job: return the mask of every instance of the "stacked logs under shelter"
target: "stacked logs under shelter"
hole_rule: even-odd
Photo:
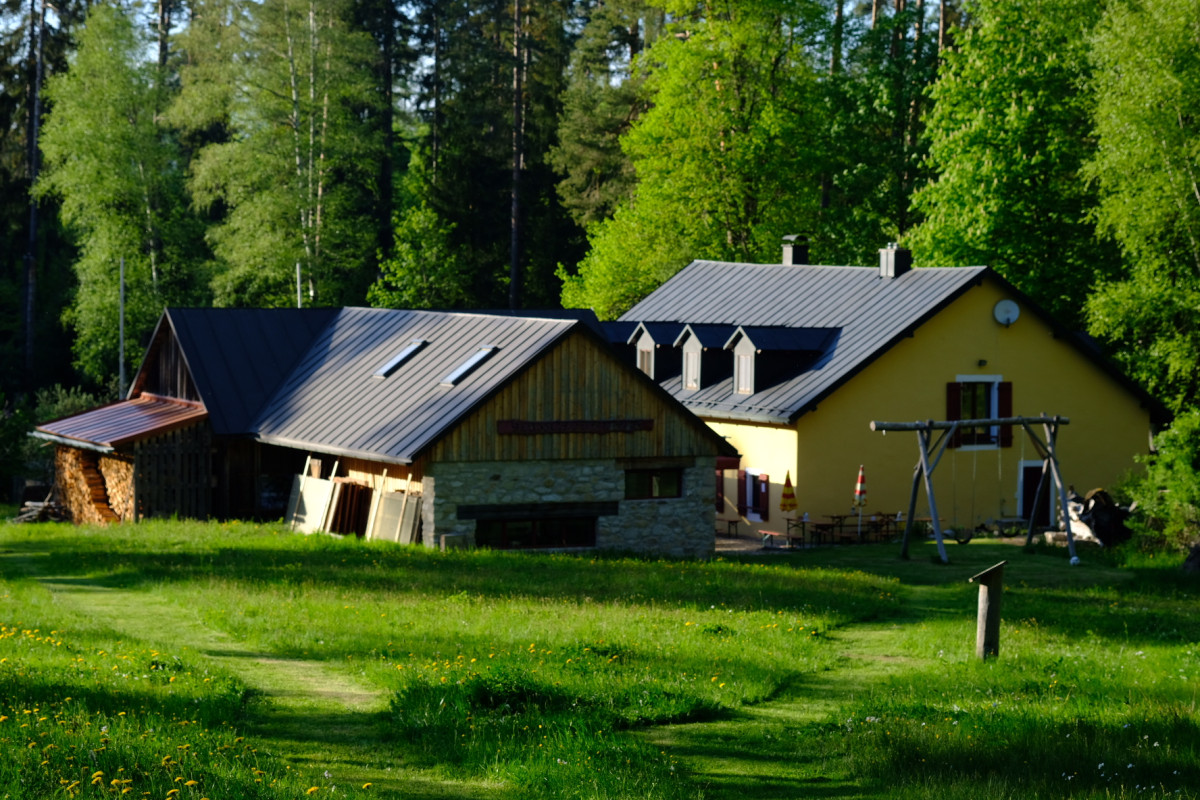
[[[72,520],[78,523],[109,523],[133,518],[133,474],[132,461],[111,455],[103,455],[73,448],[57,447],[56,452],[55,474],[59,501]]]

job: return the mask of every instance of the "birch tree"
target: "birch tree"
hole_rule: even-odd
[[[229,139],[204,146],[194,161],[190,185],[199,208],[225,213],[208,235],[223,267],[213,284],[217,303],[227,305],[288,305],[296,303],[296,273],[300,272],[302,303],[337,304],[347,296],[358,299],[365,290],[375,242],[372,227],[354,223],[360,211],[369,216],[371,209],[356,207],[367,193],[362,190],[377,175],[381,138],[365,124],[363,111],[377,103],[370,72],[373,45],[368,35],[351,30],[346,21],[346,6],[337,0],[268,0],[242,8],[237,16],[214,14],[210,26],[225,44],[223,59],[232,80],[219,92],[207,87],[211,114],[220,114],[227,103]],[[197,63],[202,64],[206,55],[196,52]]]
[[[204,299],[203,252],[198,223],[186,212],[183,167],[176,141],[154,113],[164,102],[156,64],[144,61],[149,42],[130,16],[115,6],[93,5],[68,72],[50,79],[45,90],[52,107],[40,138],[46,166],[35,191],[60,199],[62,220],[75,234],[81,252],[74,266],[80,286],[64,317],[76,332],[75,363],[86,374],[99,381],[116,372],[119,262],[125,261],[127,279],[127,354],[134,362],[142,348],[141,336],[152,327],[164,304],[194,303]]]

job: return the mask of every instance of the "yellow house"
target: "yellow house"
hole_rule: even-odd
[[[911,269],[911,255],[893,245],[881,252],[881,267],[792,266],[788,247],[780,266],[695,261],[620,318],[640,367],[741,452],[740,462],[722,460],[715,481],[718,524],[740,529],[785,531],[788,519],[827,526],[854,512],[856,482],[861,466],[867,486],[863,520],[880,522],[907,509],[919,452],[915,433],[871,431],[871,421],[906,422],[1050,415],[1069,419],[1058,432],[1058,457],[1064,481],[1080,491],[1111,485],[1135,466],[1135,456],[1149,451],[1152,426],[1164,420],[1164,409],[1106,361],[1092,345],[1065,328],[988,267]],[[951,441],[933,475],[938,513],[944,527],[960,531],[995,521],[1029,517],[1044,462],[1022,430],[997,426],[962,429]],[[783,486],[789,476],[794,487],[796,511],[780,511]],[[915,516],[928,516],[930,507],[922,490]]]

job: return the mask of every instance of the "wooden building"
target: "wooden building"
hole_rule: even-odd
[[[867,517],[893,516],[907,508],[918,451],[914,434],[872,432],[869,423],[976,419],[1047,414],[1070,418],[1057,439],[1063,478],[1083,492],[1117,482],[1149,448],[1152,427],[1166,419],[1163,408],[1105,359],[1092,343],[1069,331],[990,268],[978,267],[912,269],[908,252],[889,245],[878,267],[800,266],[786,256],[780,265],[695,261],[620,318],[612,334],[640,351],[630,359],[740,451],[740,463],[724,462],[715,480],[720,519],[751,529],[783,530],[787,519],[826,526],[852,512],[858,470],[863,467],[868,487]],[[1043,462],[1027,438],[1002,425],[959,430],[935,474],[938,511],[946,526],[960,530],[995,521],[1030,517]],[[799,507],[785,514],[780,511],[781,489],[790,476]]]
[[[576,319],[351,308],[319,311],[202,309],[172,309],[165,313],[126,401],[41,426],[35,434],[58,445],[60,493],[78,520],[127,519],[164,515],[235,517],[286,515],[300,529],[335,529],[395,540],[411,540],[417,528],[429,547],[451,542],[496,547],[597,547],[688,556],[708,555],[714,540],[713,470],[717,459],[735,457],[735,450],[660,387],[614,353],[593,327]]]

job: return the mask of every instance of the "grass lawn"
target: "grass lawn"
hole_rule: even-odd
[[[1200,733],[1194,720],[1200,672],[1197,584],[1178,572],[1179,561],[1145,557],[1121,569],[1087,552],[1082,566],[1068,567],[1063,553],[980,541],[950,549],[951,565],[933,564],[932,547],[917,546],[911,561],[898,560],[898,546],[871,545],[699,562],[476,551],[436,552],[320,536],[297,536],[271,525],[156,522],[108,528],[0,524],[0,797],[291,798],[295,797],[544,798],[1197,797],[1200,784]],[[966,578],[1007,559],[1000,658],[974,660],[975,588]]]

